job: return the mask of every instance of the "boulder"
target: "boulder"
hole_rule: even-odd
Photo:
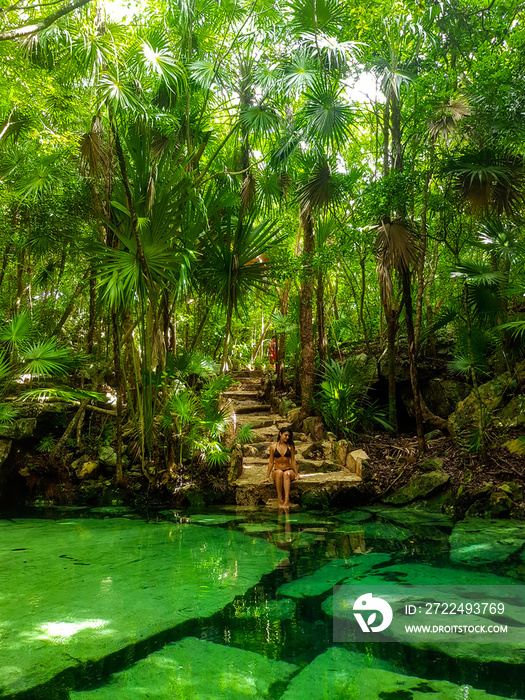
[[[286,417],[290,424],[294,424],[298,422],[301,412],[301,408],[299,407],[294,407],[296,408],[292,408],[287,414]]]
[[[241,476],[243,468],[243,451],[240,445],[236,445],[231,452],[230,459],[230,463],[228,473],[228,482],[231,484],[237,480]]]
[[[97,461],[87,461],[78,466],[76,473],[77,477],[82,480],[83,479],[90,475],[98,468],[99,464]]]
[[[106,466],[115,467],[117,462],[117,455],[115,450],[109,445],[104,445],[99,448],[98,452],[98,456],[100,463]]]
[[[510,384],[511,380],[510,372],[506,372],[479,386],[479,395],[488,415],[499,407]],[[477,398],[472,390],[469,396],[458,404],[455,412],[450,415],[449,419],[456,433],[473,428],[477,425],[479,416],[479,410]]]
[[[521,455],[525,455],[525,436],[520,436],[520,437],[507,441],[504,445],[510,452]]]
[[[363,469],[367,478],[366,480],[371,477],[368,461],[369,457],[365,451],[360,449],[351,452],[347,455],[345,467],[347,471],[357,474],[357,476],[363,478]]]
[[[323,422],[321,418],[317,416],[311,416],[304,419],[303,424],[303,429],[304,433],[308,435],[315,441],[320,441],[324,439],[325,434],[325,430]]]
[[[482,518],[468,518],[455,525],[450,537],[450,558],[452,562],[463,565],[477,567],[483,567],[490,563],[506,561],[513,554],[522,549],[525,536],[525,524],[511,521],[480,519]]]
[[[302,450],[302,454],[305,459],[330,459],[332,455],[331,453],[332,451],[331,443],[328,441],[324,441],[322,442],[314,442]]]
[[[443,464],[443,459],[439,457],[428,457],[418,462],[417,466],[422,470],[426,472],[436,471],[438,470],[442,470]]]
[[[22,418],[13,421],[12,423],[0,426],[0,438],[14,440],[20,440],[32,437],[37,424],[37,418]]]
[[[347,455],[349,450],[352,446],[344,438],[334,443],[333,450],[333,457],[336,462],[341,468],[345,468],[346,466]]]
[[[390,663],[376,658],[367,653],[359,653],[339,647],[332,647],[318,656],[290,682],[280,700],[302,700],[306,698],[314,698],[318,700],[339,700],[345,698],[349,700],[377,700],[377,698],[395,700],[421,700],[433,697],[442,700],[455,700],[462,698],[473,700],[506,700],[502,697],[491,695],[467,685],[460,686],[450,682],[406,675]]]
[[[393,504],[404,504],[419,499],[428,497],[446,484],[450,478],[448,474],[442,471],[437,471],[428,472],[418,476],[413,477],[406,485],[394,493],[384,499],[385,502]]]
[[[446,418],[456,410],[457,404],[468,396],[471,390],[469,386],[464,382],[448,379],[444,379],[436,377],[429,380],[422,390],[423,396],[429,409],[442,418]]]
[[[279,409],[278,411],[281,416],[286,417],[290,411],[291,411],[296,407],[295,403],[286,397],[282,397],[279,402]]]
[[[495,419],[494,420],[494,426],[506,429],[513,428],[525,425],[525,406],[521,396],[513,396],[507,405],[499,410]]]
[[[10,453],[12,442],[11,440],[4,439],[0,439],[0,469],[6,461]]]

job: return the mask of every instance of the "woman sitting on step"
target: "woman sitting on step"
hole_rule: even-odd
[[[279,431],[278,440],[276,444],[270,446],[270,453],[267,476],[261,483],[265,483],[269,481],[273,469],[273,478],[276,486],[278,502],[280,507],[288,507],[291,482],[299,477],[295,456],[295,447],[293,441],[293,433],[291,429],[282,427]]]

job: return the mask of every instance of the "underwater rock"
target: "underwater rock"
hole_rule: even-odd
[[[108,656],[193,618],[210,616],[244,593],[277,567],[286,554],[264,540],[248,537],[239,531],[163,521],[151,523],[122,518],[67,520],[20,520],[2,521],[2,564],[0,568],[0,659],[0,696],[29,691],[70,668],[103,661]]]
[[[262,522],[260,523],[241,523],[239,526],[244,532],[252,534],[257,533],[269,532],[273,532],[279,529],[279,524],[275,522]]]
[[[352,534],[363,533],[365,538],[374,539],[381,539],[393,541],[402,541],[408,539],[411,535],[410,531],[399,526],[383,522],[375,522],[371,523],[345,523],[338,526],[334,532]]]
[[[382,507],[374,511],[382,518],[412,527],[416,525],[445,527],[452,528],[453,524],[453,520],[446,515],[438,512],[434,512],[426,510],[419,510],[413,507],[386,508]]]
[[[328,591],[335,585],[352,576],[359,576],[369,571],[375,566],[388,562],[391,558],[389,554],[372,553],[358,556],[347,559],[334,560],[327,564],[310,575],[281,585],[278,590],[278,594],[294,598],[314,597]]]
[[[352,510],[347,512],[339,513],[334,516],[338,521],[349,523],[357,523],[371,519],[372,515],[370,512],[358,510]]]
[[[450,558],[452,562],[459,563],[469,566],[481,566],[491,562],[500,562],[505,561],[514,553],[522,549],[525,539],[525,523],[498,520],[494,521],[478,518],[470,518],[456,524],[450,536]]]
[[[202,525],[218,525],[239,520],[245,520],[245,516],[233,514],[211,513],[213,514],[197,515],[190,515],[188,516],[191,523]]]
[[[365,654],[360,654],[338,647],[332,647],[316,658],[290,682],[285,693],[281,696],[281,700],[304,700],[309,697],[318,700],[376,700],[380,699],[405,700],[426,700],[430,697],[435,697],[441,700],[457,700],[462,697],[471,700],[505,700],[499,696],[489,695],[485,691],[474,689],[470,686],[459,686],[446,681],[430,680],[405,675],[397,671],[393,665]]]
[[[241,700],[249,696],[256,699],[274,697],[271,693],[275,684],[284,684],[296,670],[297,666],[281,661],[271,660],[253,652],[214,643],[191,637],[187,637],[179,642],[171,644],[141,660],[125,671],[114,674],[107,685],[94,690],[70,693],[70,700],[163,700],[172,699],[180,700],[201,700],[219,698],[226,700]]]
[[[442,471],[431,471],[414,477],[403,487],[384,499],[385,503],[396,504],[402,504],[406,503],[429,496],[448,482],[450,478],[448,474]]]

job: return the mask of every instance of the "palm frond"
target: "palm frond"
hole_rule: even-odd
[[[21,345],[29,339],[31,332],[31,319],[28,313],[22,312],[16,315],[1,328],[0,333],[0,342],[6,343],[11,348],[16,349],[20,349]]]
[[[64,375],[68,373],[77,359],[69,349],[59,347],[55,338],[51,338],[47,340],[27,343],[22,352],[24,362],[22,368],[22,373],[40,377],[47,377]]]
[[[341,99],[343,89],[324,79],[318,79],[306,93],[306,102],[300,113],[299,118],[306,132],[311,136],[335,148],[341,148],[349,138],[354,120],[354,113],[352,108]]]

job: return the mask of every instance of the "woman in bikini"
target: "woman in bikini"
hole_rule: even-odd
[[[288,507],[291,482],[297,478],[300,478],[297,468],[295,456],[295,449],[293,441],[293,432],[288,428],[281,428],[279,432],[277,444],[270,446],[270,453],[267,476],[261,483],[268,482],[273,469],[273,478],[276,486],[278,501],[280,507]]]

